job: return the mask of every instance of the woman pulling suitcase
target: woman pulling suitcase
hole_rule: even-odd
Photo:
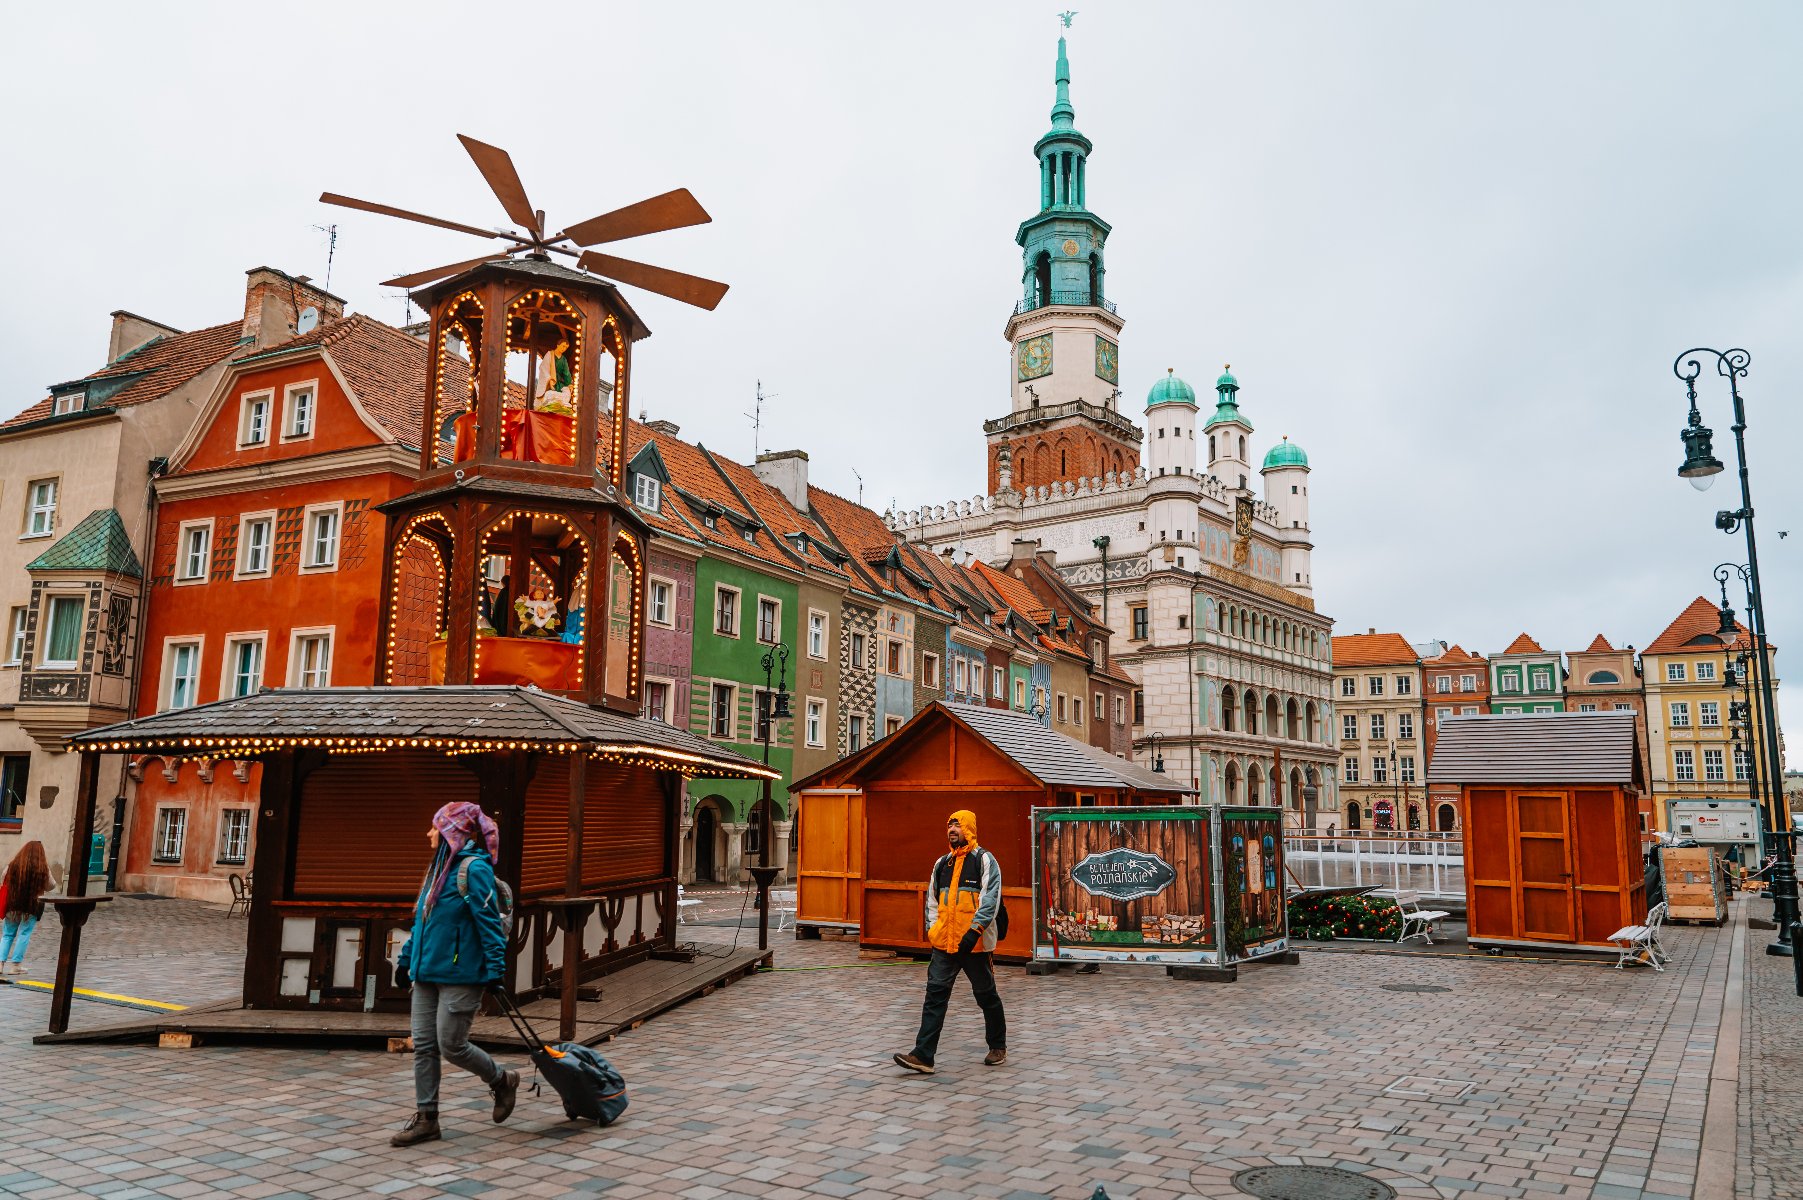
[[[442,1138],[438,1112],[441,1058],[481,1078],[494,1094],[493,1121],[502,1122],[512,1113],[520,1081],[520,1072],[503,1068],[468,1039],[471,1024],[486,990],[503,982],[506,954],[505,899],[499,895],[493,869],[500,849],[497,824],[474,803],[453,802],[437,810],[427,835],[435,853],[419,892],[411,935],[397,957],[396,982],[412,986],[411,1028],[414,1047],[415,1114],[390,1140],[393,1146],[408,1146]]]

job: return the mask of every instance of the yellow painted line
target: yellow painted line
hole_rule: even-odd
[[[83,998],[141,1007],[161,1011],[183,1011],[188,1006],[75,987],[72,994]],[[48,992],[53,990],[53,984],[19,979],[12,981],[13,986]]]

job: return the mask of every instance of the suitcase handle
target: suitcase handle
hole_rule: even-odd
[[[526,1045],[529,1051],[550,1050],[531,1026],[520,1009],[503,987],[490,988],[502,1013],[513,1026],[516,1033]]]

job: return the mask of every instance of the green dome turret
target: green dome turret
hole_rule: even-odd
[[[1289,441],[1286,435],[1278,445],[1272,447],[1264,459],[1263,470],[1286,467],[1308,467],[1308,457],[1301,447]]]
[[[1204,426],[1205,430],[1220,424],[1233,423],[1242,425],[1249,433],[1253,427],[1240,411],[1237,402],[1238,382],[1232,374],[1229,363],[1217,380],[1215,386],[1218,393],[1217,409]]]
[[[1158,405],[1174,403],[1185,404],[1193,408],[1197,405],[1195,390],[1182,379],[1174,375],[1174,368],[1167,368],[1167,376],[1155,382],[1148,394],[1146,405],[1148,410]]]

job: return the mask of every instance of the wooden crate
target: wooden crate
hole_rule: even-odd
[[[1668,918],[1674,920],[1698,920],[1718,923],[1726,919],[1726,898],[1723,892],[1721,874],[1712,849],[1707,847],[1662,847],[1660,851]]]

